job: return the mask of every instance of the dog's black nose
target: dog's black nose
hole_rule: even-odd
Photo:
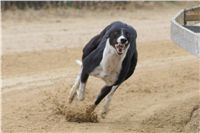
[[[127,39],[123,38],[119,41],[123,44],[125,44],[127,41]]]

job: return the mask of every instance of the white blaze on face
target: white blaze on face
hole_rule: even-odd
[[[126,39],[122,34],[119,38],[118,36],[117,43],[120,44],[122,39]]]
[[[122,44],[121,41],[122,39],[126,39],[122,34],[119,38],[118,36],[117,43],[116,45],[115,43],[115,48],[118,54],[120,55],[124,53],[126,49],[126,48],[125,44]]]

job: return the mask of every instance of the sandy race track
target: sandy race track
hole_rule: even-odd
[[[93,12],[72,10],[65,14],[59,9],[55,12],[39,11],[35,12],[31,10],[25,13],[20,11],[14,12],[10,11],[3,13],[2,20],[2,41],[3,45],[2,68],[3,87],[2,92],[2,132],[63,132],[72,133],[85,132],[90,133],[97,132],[120,133],[124,132],[137,133],[176,133],[180,132],[189,133],[197,133],[200,129],[199,123],[200,119],[200,111],[199,106],[200,102],[199,93],[199,85],[200,81],[199,70],[199,59],[174,44],[170,39],[170,19],[181,9],[189,5],[183,5],[181,6],[173,6],[157,8],[150,10],[143,9],[131,10],[123,10],[117,14],[113,11],[98,11]],[[116,91],[111,104],[109,113],[105,119],[99,118],[99,123],[85,123],[67,122],[65,118],[62,114],[63,104],[67,106],[66,110],[71,109],[78,111],[84,111],[87,105],[91,104],[100,90],[104,83],[100,80],[92,77],[88,81],[85,101],[81,102],[75,101],[71,106],[66,103],[70,87],[72,86],[74,79],[79,70],[79,66],[75,63],[75,59],[80,59],[82,48],[87,41],[109,23],[116,20],[122,20],[134,26],[138,32],[138,38],[137,42],[139,57],[139,61],[134,75],[128,80]],[[103,101],[96,110],[96,114],[100,114]],[[41,19],[38,15],[44,16]],[[28,16],[32,13],[32,17]]]

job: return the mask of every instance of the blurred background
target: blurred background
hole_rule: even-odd
[[[36,9],[34,10],[53,8],[65,8],[63,9],[72,8],[81,9],[85,8],[90,9],[112,9],[110,8],[120,9],[124,10],[128,8],[143,8],[141,7],[149,8],[153,8],[156,6],[161,6],[169,4],[170,5],[176,4],[180,4],[181,2],[172,1],[170,2],[156,2],[148,1],[144,2],[136,1],[108,1],[104,2],[98,1],[23,1],[19,2],[15,1],[2,1],[1,6],[3,10],[15,9],[19,9],[23,10],[28,9]],[[186,2],[182,2],[182,3],[187,4],[191,3],[189,2],[191,1]],[[198,3],[197,1],[196,3]]]
[[[3,45],[3,52],[35,50],[46,48],[45,49],[69,47],[75,47],[84,46],[87,41],[93,36],[99,32],[107,25],[114,21],[123,21],[133,26],[138,32],[138,42],[144,41],[147,39],[151,41],[165,38],[169,39],[170,35],[170,21],[175,14],[181,9],[191,7],[198,4],[198,2],[143,2],[133,1],[117,2],[83,1],[38,1],[31,1],[33,2],[23,1],[18,2],[12,1],[1,1],[2,17],[2,27],[3,39],[2,37]],[[23,41],[19,38],[23,37]]]

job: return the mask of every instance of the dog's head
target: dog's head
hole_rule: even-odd
[[[130,44],[131,38],[131,34],[127,29],[123,28],[119,28],[117,29],[113,29],[110,33],[108,39],[109,37],[109,42],[111,46],[115,49],[117,54],[120,55],[122,55],[128,48]]]

